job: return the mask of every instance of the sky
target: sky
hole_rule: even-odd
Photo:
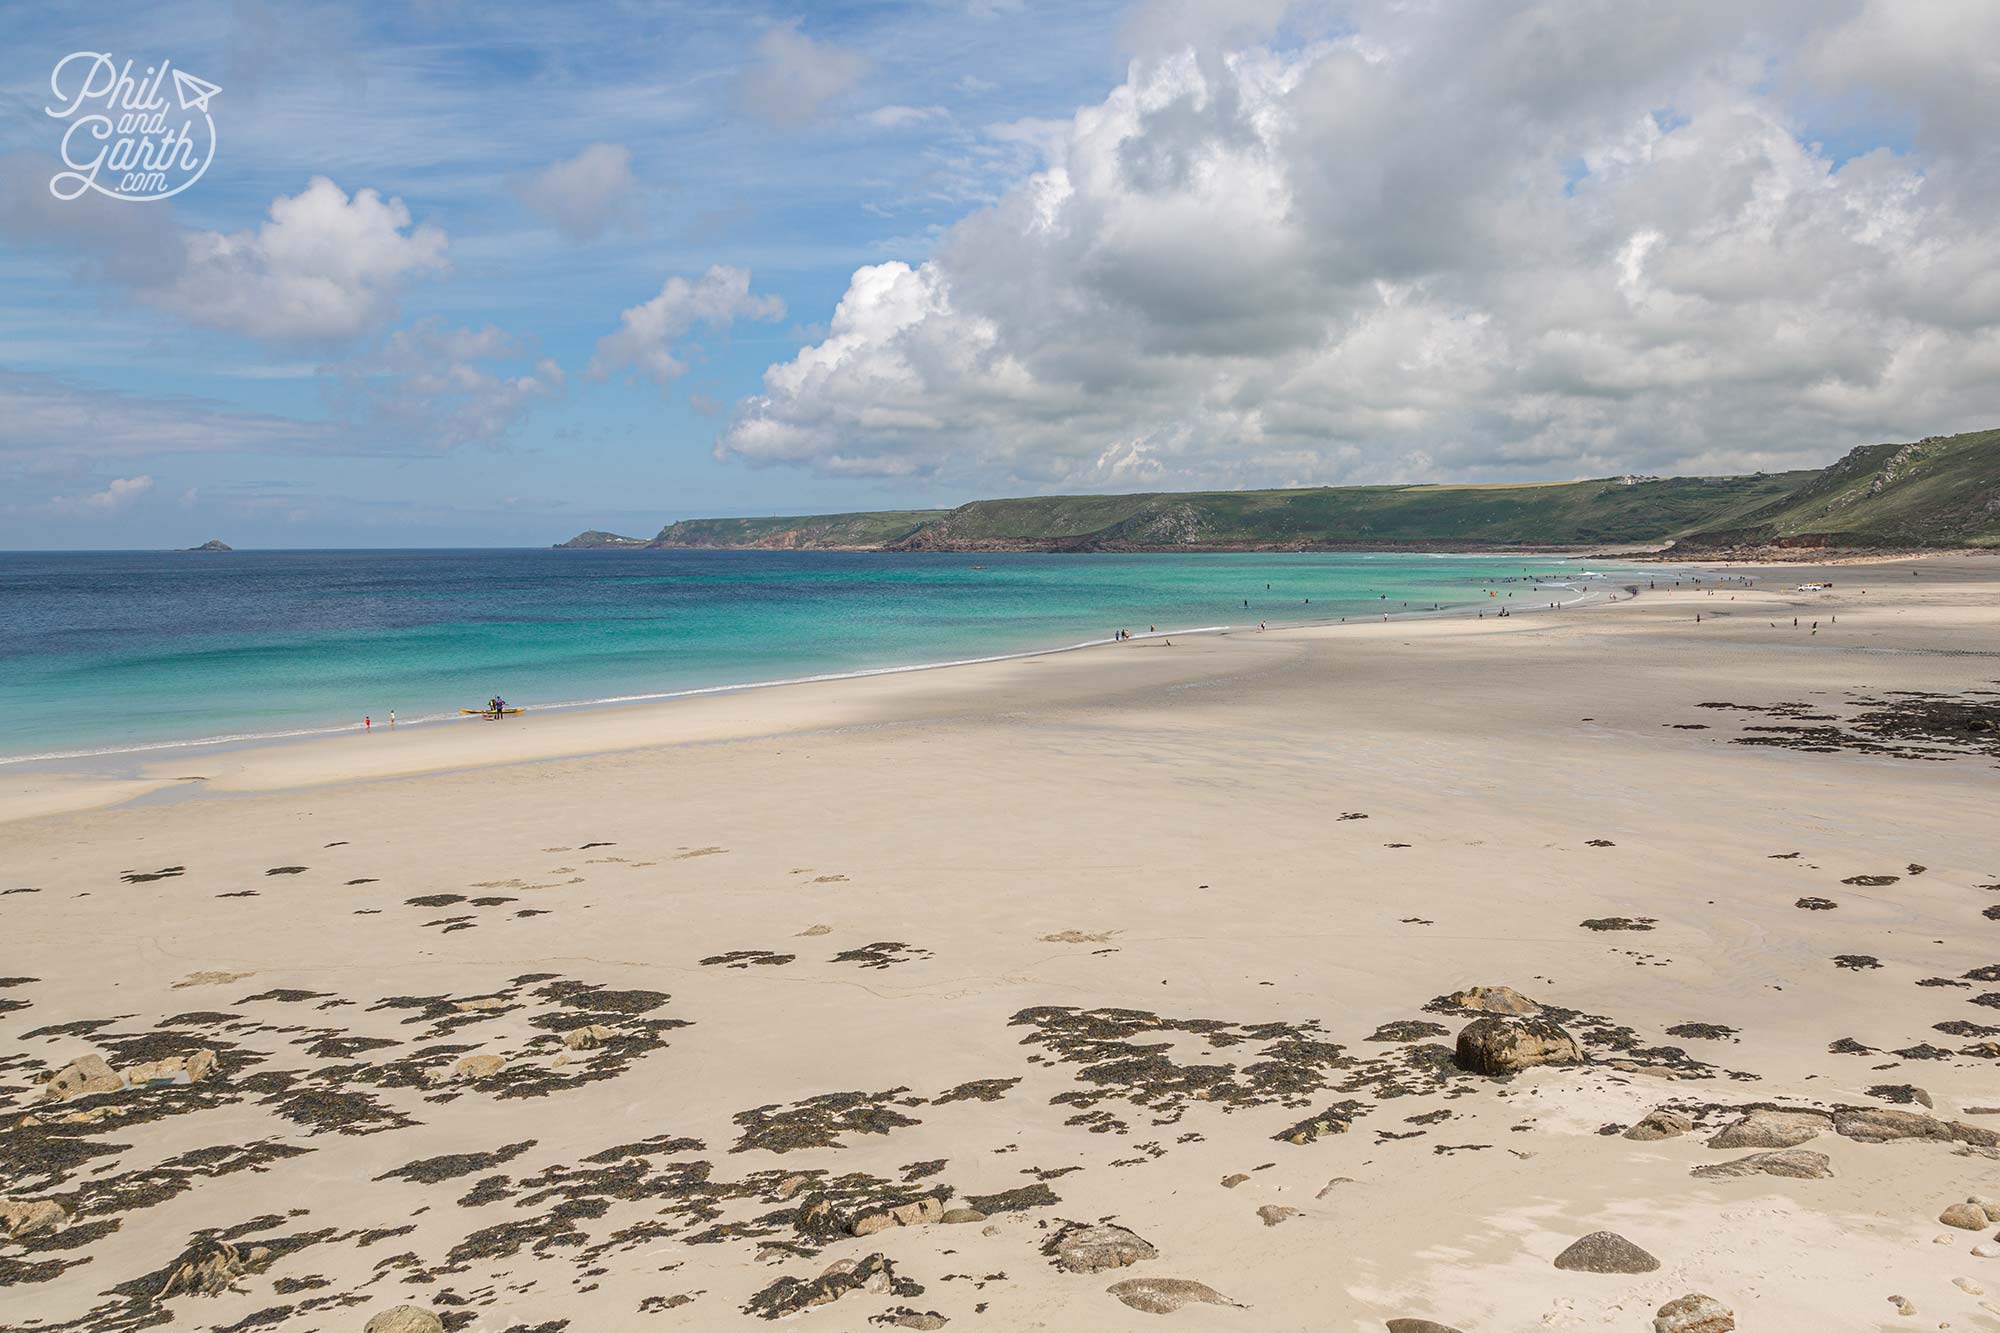
[[[2000,11],[1992,0],[1304,0],[788,4],[231,3],[0,7],[0,548],[537,546],[591,527],[643,535],[678,517],[942,506],[1010,494],[1737,472],[1820,466],[1855,445],[2000,425]],[[181,70],[219,88],[186,117],[207,167],[170,198],[58,197],[67,132],[91,110],[80,52]]]

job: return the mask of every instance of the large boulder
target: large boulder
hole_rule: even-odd
[[[1688,1116],[1668,1108],[1658,1108],[1623,1132],[1622,1137],[1635,1141],[1656,1141],[1680,1136],[1692,1130],[1693,1122]]]
[[[26,1200],[0,1199],[0,1225],[8,1239],[19,1239],[56,1230],[67,1221],[68,1215],[62,1205],[53,1200]]]
[[[1461,1009],[1484,1013],[1512,1016],[1530,1016],[1540,1013],[1541,1006],[1510,987],[1475,985],[1447,997],[1448,1002]]]
[[[1970,1203],[1955,1203],[1946,1207],[1939,1216],[1938,1221],[1945,1225],[1965,1230],[1982,1231],[1990,1224],[1986,1208]]]
[[[1605,1230],[1586,1235],[1574,1242],[1555,1258],[1553,1266],[1569,1271],[1618,1274],[1636,1274],[1656,1271],[1661,1265],[1656,1258],[1617,1233]]]
[[[43,1100],[59,1102],[94,1094],[119,1091],[124,1087],[124,1081],[101,1056],[90,1054],[78,1058],[57,1072],[43,1088]]]
[[[1865,1108],[1838,1112],[1834,1117],[1834,1130],[1841,1135],[1858,1141],[1875,1143],[1911,1139],[1957,1142],[1978,1147],[2000,1147],[2000,1134],[1977,1126],[1945,1121],[1929,1115],[1891,1109]]]
[[[1655,1314],[1654,1333],[1732,1333],[1736,1328],[1733,1312],[1711,1297],[1695,1292],[1666,1303]]]
[[[1720,1149],[1768,1148],[1779,1149],[1794,1147],[1832,1129],[1834,1121],[1829,1113],[1807,1110],[1775,1110],[1764,1109],[1750,1111],[1709,1139],[1708,1146]]]
[[[1128,1266],[1138,1261],[1157,1258],[1157,1251],[1154,1246],[1127,1228],[1113,1224],[1085,1225],[1072,1223],[1066,1225],[1042,1245],[1042,1253],[1052,1259],[1057,1267],[1069,1272],[1092,1273]]]
[[[1584,1056],[1576,1040],[1556,1023],[1533,1018],[1517,1022],[1499,1018],[1481,1018],[1469,1023],[1457,1036],[1456,1063],[1474,1073],[1502,1076],[1540,1065],[1583,1064]]]
[[[1759,1174],[1805,1179],[1827,1178],[1833,1175],[1830,1160],[1825,1154],[1805,1149],[1794,1148],[1757,1153],[1732,1161],[1695,1167],[1691,1173],[1694,1177],[1707,1179],[1741,1177]]]
[[[1185,1279],[1148,1277],[1131,1279],[1112,1284],[1107,1291],[1129,1307],[1146,1313],[1169,1314],[1189,1304],[1201,1303],[1223,1305],[1236,1304],[1203,1283]]]
[[[381,1312],[371,1317],[365,1326],[364,1333],[443,1333],[442,1322],[431,1311],[414,1305],[401,1305]]]

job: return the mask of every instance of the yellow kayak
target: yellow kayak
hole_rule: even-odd
[[[458,710],[461,715],[489,717],[495,717],[505,715],[520,715],[524,710],[520,708],[508,708],[500,710],[480,709],[479,710],[463,709]]]

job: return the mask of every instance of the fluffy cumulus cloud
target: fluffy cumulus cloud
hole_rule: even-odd
[[[265,339],[306,342],[348,339],[382,325],[394,316],[401,288],[410,280],[445,268],[446,235],[435,226],[415,225],[404,202],[361,188],[351,197],[326,177],[314,177],[299,194],[274,199],[267,220],[255,229],[238,232],[192,231],[183,232],[184,260],[168,282],[139,288],[143,299],[193,322]]]
[[[496,446],[536,407],[562,396],[567,380],[553,359],[536,356],[527,344],[490,324],[480,329],[455,328],[431,317],[390,334],[367,354],[335,367],[330,392],[345,417],[381,442],[385,452],[399,452],[404,446],[441,451],[472,443]]]
[[[108,515],[124,510],[153,489],[154,481],[148,474],[130,477],[113,479],[101,490],[74,497],[58,495],[49,501],[50,510],[59,514],[85,514]]]
[[[808,37],[795,22],[773,25],[757,40],[753,60],[742,70],[735,89],[739,104],[752,115],[778,128],[799,129],[818,119],[825,104],[850,90],[866,73],[870,65],[862,54]]]
[[[1272,45],[1279,12],[1215,11],[1185,0],[1137,15],[1128,77],[1106,99],[1037,134],[1047,161],[996,204],[959,221],[923,264],[883,263],[856,271],[823,340],[770,369],[718,439],[718,456],[847,475],[923,475],[1036,488],[1530,477],[1805,465],[1851,443],[1993,424],[2000,416],[2000,153],[1970,90],[1993,87],[2000,10],[1976,0],[1694,0],[1657,11],[1534,0],[1353,4],[1338,34]],[[1865,108],[1832,139],[1828,108]],[[1889,145],[1871,146],[1867,126],[1905,126]]]
[[[619,328],[598,341],[588,372],[593,379],[603,380],[623,371],[665,387],[686,373],[687,365],[678,345],[698,324],[712,331],[726,328],[738,319],[777,320],[786,312],[782,298],[751,293],[749,272],[718,264],[693,283],[679,275],[668,279],[656,297],[622,312]]]
[[[515,192],[526,207],[558,230],[567,239],[582,243],[597,239],[615,225],[634,222],[637,183],[631,171],[630,151],[620,144],[601,143],[589,145],[574,158],[558,160],[515,187]]]

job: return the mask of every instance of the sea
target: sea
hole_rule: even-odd
[[[1367,618],[1496,603],[1539,604],[1571,598],[1609,569],[1548,558],[1409,554],[918,554],[752,551],[424,550],[0,553],[0,763],[157,751],[353,730],[396,713],[401,726],[443,723],[497,695],[532,712],[1064,649],[1134,635]]]

